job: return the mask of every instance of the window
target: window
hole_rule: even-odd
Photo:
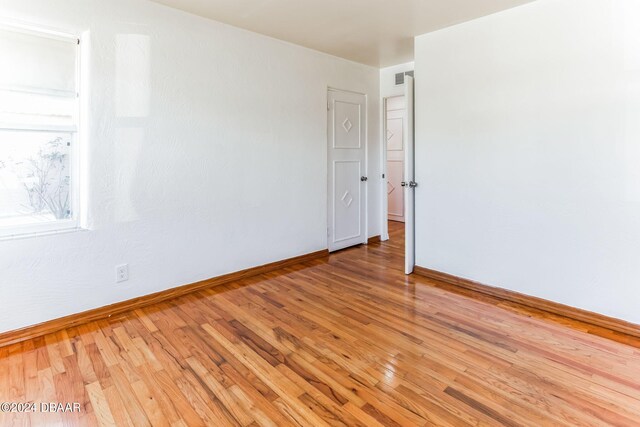
[[[2,61],[0,68],[0,237],[64,230],[77,227],[78,207],[77,159],[75,146],[77,142],[78,104],[77,74],[78,64],[78,41],[77,37],[6,26],[0,26],[0,57]]]

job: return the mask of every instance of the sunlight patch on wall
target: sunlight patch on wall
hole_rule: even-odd
[[[115,76],[116,80],[116,96],[115,101],[117,117],[147,117],[149,113],[150,89],[150,39],[149,35],[133,34],[117,34],[116,39],[116,56],[115,60],[116,70]]]

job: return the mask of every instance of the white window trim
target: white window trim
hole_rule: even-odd
[[[79,45],[76,49],[76,62],[75,83],[76,93],[63,92],[59,93],[46,93],[47,95],[76,98],[76,115],[77,119],[76,126],[0,126],[4,130],[41,131],[69,132],[73,134],[72,144],[69,152],[70,156],[70,187],[72,214],[72,218],[32,224],[0,227],[0,241],[44,236],[85,230],[81,226],[81,211],[82,207],[80,194],[81,188],[80,180],[81,174],[81,163],[80,159],[81,131],[82,113],[81,108],[82,100],[80,96],[82,63],[81,49]],[[0,22],[1,29],[33,34],[38,36],[74,42],[80,45],[82,40],[82,35],[70,33],[48,28],[42,28],[17,22],[5,22]],[[10,88],[4,87],[4,89],[30,92],[29,88]]]
[[[29,24],[18,20],[3,19],[0,23],[0,29],[27,34],[35,35],[39,37],[45,37],[57,40],[70,41],[78,41],[80,38],[79,34],[60,30],[54,28]]]
[[[0,232],[0,241],[5,240],[11,240],[24,238],[37,237],[48,235],[85,230],[80,227],[77,219],[67,219],[48,222],[40,224],[32,224],[20,226],[14,226],[6,228]]]

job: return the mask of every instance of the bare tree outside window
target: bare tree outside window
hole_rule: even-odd
[[[20,159],[6,158],[0,160],[0,169],[10,168],[14,174],[20,181],[26,196],[24,200],[29,202],[21,206],[31,214],[51,214],[58,220],[71,218],[70,201],[70,179],[68,146],[70,142],[65,138],[59,136],[40,146],[36,153]]]

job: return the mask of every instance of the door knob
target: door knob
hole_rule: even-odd
[[[410,181],[408,184],[410,188],[414,188],[418,186],[419,185],[415,182],[414,181]]]
[[[360,180],[363,182],[366,182],[368,179],[369,178],[365,176],[361,176]]]

